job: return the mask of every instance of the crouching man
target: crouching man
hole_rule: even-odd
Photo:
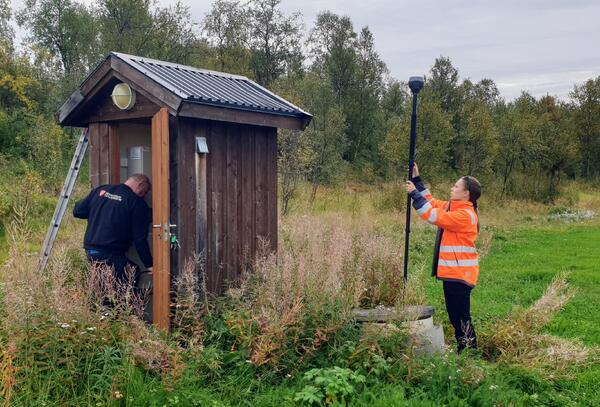
[[[127,271],[128,267],[134,272],[136,277],[139,273],[138,266],[126,257],[126,252],[131,245],[135,246],[141,260],[147,268],[152,268],[152,258],[147,238],[149,225],[151,218],[151,211],[143,198],[151,189],[150,179],[144,174],[135,174],[128,178],[123,184],[113,185],[102,185],[92,190],[87,197],[76,203],[73,212],[74,218],[87,219],[88,223],[84,238],[84,245],[89,261],[104,263],[113,269],[115,281],[122,284],[128,281]]]

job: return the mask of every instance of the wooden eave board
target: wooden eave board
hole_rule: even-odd
[[[304,130],[310,121],[311,117],[302,118],[283,115],[277,115],[259,112],[208,105],[192,102],[183,101],[178,116],[199,119],[220,121],[225,122],[254,125],[278,128],[282,128],[298,130]]]

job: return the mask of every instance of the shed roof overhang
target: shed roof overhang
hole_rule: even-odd
[[[311,115],[274,94],[243,77],[215,72],[200,70],[195,68],[116,53],[110,53],[91,72],[79,87],[60,108],[56,113],[56,119],[61,126],[86,127],[90,122],[135,119],[151,116],[156,109],[148,109],[148,104],[154,104],[157,108],[166,107],[171,115],[184,117],[300,130],[304,130],[312,119]],[[166,81],[154,72],[140,69],[140,62],[165,67],[176,72],[183,71],[204,74],[208,78],[231,78],[244,81],[260,91],[262,95],[290,107],[284,111],[245,105],[234,100],[224,102],[185,93],[172,83],[180,78],[170,78],[171,82]],[[95,111],[101,104],[106,104],[113,86],[119,82],[126,83],[147,101],[146,108],[142,106],[134,107],[131,111],[107,114]]]

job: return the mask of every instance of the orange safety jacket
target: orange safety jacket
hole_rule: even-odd
[[[433,273],[437,278],[441,280],[462,282],[472,287],[476,285],[479,273],[479,263],[478,254],[474,244],[478,234],[478,216],[471,201],[442,201],[434,199],[431,194],[425,187],[419,177],[414,177],[412,181],[418,189],[411,193],[414,208],[422,219],[439,227],[434,250]]]

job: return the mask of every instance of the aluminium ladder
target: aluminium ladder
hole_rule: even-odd
[[[71,164],[55,209],[54,214],[39,256],[39,266],[40,272],[44,270],[46,266],[61,223],[67,208],[71,194],[88,146],[88,130],[86,127],[82,132],[73,157]]]

